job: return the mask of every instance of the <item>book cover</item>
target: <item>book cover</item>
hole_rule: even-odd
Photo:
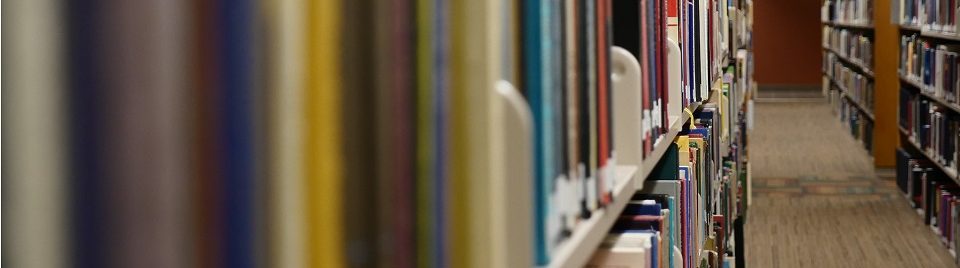
[[[374,48],[375,72],[370,73],[375,77],[374,93],[376,105],[372,107],[375,111],[376,129],[381,129],[376,134],[376,149],[375,170],[378,212],[377,219],[378,244],[376,248],[376,259],[381,263],[388,263],[394,267],[411,267],[415,266],[416,205],[415,156],[415,136],[416,118],[414,100],[416,96],[415,55],[414,41],[415,37],[414,28],[413,2],[409,0],[378,1],[374,6],[375,18],[374,42],[378,45]]]
[[[249,0],[235,2],[220,10],[219,22],[222,26],[219,63],[223,67],[219,72],[221,96],[223,119],[220,123],[221,146],[225,157],[221,159],[224,174],[225,231],[224,235],[225,265],[232,267],[250,267],[254,265],[254,207],[255,187],[254,164],[256,160],[253,142],[254,138],[253,106],[254,60],[252,52],[253,45],[250,39],[253,35],[252,21],[254,21],[254,3]]]
[[[343,201],[342,190],[344,177],[341,125],[341,101],[342,75],[340,70],[341,22],[342,7],[339,1],[308,1],[306,6],[307,18],[305,30],[306,39],[305,54],[305,62],[308,71],[305,75],[304,90],[304,120],[311,123],[304,128],[304,187],[306,199],[306,242],[307,258],[306,262],[308,266],[323,267],[340,267],[346,264],[344,246],[344,227],[339,216],[343,213]]]
[[[7,148],[2,152],[7,156],[4,186],[9,187],[3,193],[7,195],[6,216],[7,248],[2,252],[6,259],[3,264],[24,267],[64,267],[70,265],[90,264],[69,259],[76,253],[71,240],[78,235],[69,233],[78,228],[67,228],[71,220],[81,219],[90,224],[92,219],[73,213],[66,213],[76,205],[85,205],[70,202],[80,200],[68,195],[82,190],[73,185],[75,178],[91,180],[89,170],[79,170],[87,174],[70,173],[78,170],[69,170],[81,159],[70,159],[71,150],[82,146],[70,143],[72,134],[87,132],[76,128],[85,116],[76,113],[71,104],[84,103],[75,98],[82,98],[87,89],[81,89],[80,94],[70,92],[85,85],[68,79],[78,77],[76,72],[85,65],[84,55],[68,54],[68,51],[78,52],[84,50],[66,47],[82,41],[80,36],[65,34],[62,27],[83,21],[82,6],[91,1],[77,1],[79,6],[71,6],[71,2],[44,0],[17,0],[4,3],[8,10],[4,37],[8,37],[7,58],[3,60],[6,81],[4,93],[10,101],[4,103],[3,111],[9,112],[3,135],[8,139]],[[88,213],[87,208],[79,207],[79,213]],[[69,30],[81,27],[77,24]]]

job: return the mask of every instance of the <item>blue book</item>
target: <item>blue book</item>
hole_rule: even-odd
[[[664,249],[659,249],[659,232],[655,232],[651,237],[652,258],[651,267],[660,267],[659,264],[659,251]]]
[[[101,27],[97,23],[100,17],[109,14],[98,14],[105,2],[93,0],[65,1],[65,17],[66,37],[67,76],[68,118],[68,148],[69,190],[68,220],[72,223],[68,226],[70,256],[72,263],[78,267],[103,267],[107,265],[107,234],[105,217],[107,204],[105,198],[107,182],[105,178],[103,147],[106,122],[106,112],[102,101],[105,97],[104,79],[98,71],[104,68],[99,64],[102,59],[98,36],[92,33]]]
[[[690,175],[690,168],[686,166],[681,166],[679,169],[680,178],[683,184],[681,207],[682,221],[681,223],[682,235],[681,251],[684,257],[686,264],[692,264],[694,260],[692,254],[694,248],[692,247],[693,239],[693,229],[692,210],[693,208],[692,203],[696,200],[690,196],[695,193],[692,187],[692,183]]]
[[[450,45],[448,35],[449,31],[448,10],[448,0],[434,0],[433,28],[434,37],[432,43],[434,56],[433,61],[433,108],[434,129],[433,177],[434,183],[432,197],[434,203],[432,208],[434,216],[432,220],[433,232],[431,245],[433,250],[430,263],[437,267],[448,267],[447,252],[447,219],[446,206],[449,202],[446,194],[448,175],[448,156],[449,128],[448,124],[449,104],[448,91],[449,87],[448,58]]]
[[[630,201],[622,213],[624,215],[648,215],[657,216],[661,215],[662,205],[653,200],[643,200],[641,201]]]
[[[690,87],[688,91],[689,95],[688,97],[691,102],[695,102],[699,101],[699,75],[696,70],[696,58],[695,41],[694,37],[697,33],[695,30],[694,26],[696,18],[694,14],[695,9],[693,3],[688,1],[686,9],[687,13],[686,23],[687,29],[685,39],[683,46],[686,51],[686,58],[682,60],[687,63],[688,74],[687,78],[687,82]]]
[[[224,265],[230,267],[254,267],[254,186],[253,109],[254,105],[253,96],[254,59],[252,43],[253,38],[254,4],[252,0],[240,0],[222,3],[219,16],[222,29],[220,48],[221,76],[222,108],[223,120],[220,126],[223,152],[222,164],[224,177],[224,204],[226,211],[224,242]]]
[[[433,148],[434,152],[433,177],[434,181],[433,188],[433,227],[434,232],[432,245],[434,250],[431,261],[435,267],[444,267],[449,266],[447,259],[448,251],[447,240],[447,207],[448,201],[446,192],[449,166],[447,154],[450,128],[447,124],[449,112],[448,90],[451,86],[448,80],[449,74],[448,59],[450,43],[448,35],[450,22],[447,16],[449,5],[447,0],[434,0],[432,28],[434,33],[433,44],[433,102],[434,136],[435,142]]]
[[[667,233],[668,241],[669,248],[664,249],[671,253],[668,253],[669,267],[675,267],[675,262],[678,261],[674,259],[673,250],[677,245],[678,241],[674,238],[678,236],[674,233],[677,232],[677,222],[675,214],[678,213],[676,206],[676,197],[669,197],[668,202],[668,207],[671,213],[671,217],[669,217],[669,221]]]
[[[549,264],[550,258],[549,254],[553,235],[547,227],[550,220],[552,208],[550,203],[554,179],[558,176],[557,153],[561,148],[556,145],[563,140],[556,136],[561,133],[558,110],[560,85],[557,81],[560,70],[555,55],[561,46],[552,43],[558,41],[559,35],[559,10],[553,1],[545,0],[524,0],[522,4],[522,34],[523,76],[521,88],[531,108],[533,119],[533,145],[534,159],[533,163],[535,200],[534,205],[535,215],[534,220],[535,262],[539,265]]]
[[[923,73],[923,84],[928,86],[932,86],[931,69],[935,66],[932,61],[933,61],[933,50],[931,49],[924,48],[922,53],[923,61],[923,67],[922,65]]]

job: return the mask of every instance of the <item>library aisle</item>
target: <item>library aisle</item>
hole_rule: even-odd
[[[934,233],[921,222],[898,191],[892,175],[878,177],[873,167],[873,161],[859,143],[846,132],[825,102],[763,102],[757,101],[756,108],[756,124],[751,140],[753,148],[762,148],[752,151],[753,171],[751,212],[745,225],[746,257],[752,267],[952,267],[954,262]]]

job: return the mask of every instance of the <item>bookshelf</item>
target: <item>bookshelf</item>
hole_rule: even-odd
[[[899,24],[898,26],[900,30],[911,31],[920,32],[921,30],[921,28],[920,27],[915,25]]]
[[[949,41],[960,41],[960,35],[954,34],[950,34],[932,31],[921,31],[921,36],[934,39],[939,39]]]
[[[823,50],[823,88],[838,118],[854,137],[859,139],[872,157],[874,153],[874,139],[878,118],[871,107],[876,107],[876,70],[874,45],[875,41],[874,26],[872,22],[872,14],[865,12],[871,3],[863,0],[824,1],[821,11]]]
[[[959,89],[955,82],[960,76],[957,70],[960,65],[955,58],[960,52],[953,47],[960,45],[960,35],[949,32],[931,30],[939,27],[945,30],[955,31],[956,22],[927,15],[923,9],[898,14],[901,22],[913,20],[920,17],[921,24],[898,23],[900,39],[900,59],[898,71],[901,96],[900,105],[901,121],[898,127],[902,135],[902,143],[909,145],[946,174],[957,183],[957,172],[955,167],[949,167],[943,163],[944,156],[936,154],[930,146],[921,146],[917,139],[922,138],[931,140],[935,147],[937,142],[956,142],[958,137],[933,133],[928,137],[919,137],[917,131],[931,127],[948,128],[960,120]],[[958,148],[940,148],[944,154],[955,154]],[[935,27],[927,23],[937,21],[941,26]],[[901,8],[910,1],[900,1]],[[908,111],[913,118],[902,115]],[[918,109],[914,106],[925,105]],[[917,118],[921,122],[912,122]],[[903,123],[904,118],[910,119]],[[935,63],[929,60],[938,60]]]
[[[897,26],[898,64],[897,73],[899,89],[898,129],[901,145],[897,152],[898,185],[911,206],[922,220],[940,240],[953,257],[957,258],[956,249],[960,248],[960,239],[948,234],[959,227],[951,215],[960,212],[960,195],[951,188],[960,185],[957,157],[960,150],[960,86],[960,30],[955,11],[960,7],[960,2],[945,0],[900,0],[893,2],[897,7],[893,13],[893,21]]]
[[[650,155],[643,159],[640,166],[621,165],[617,167],[617,177],[624,181],[615,187],[613,202],[603,209],[592,214],[590,218],[577,225],[569,238],[558,246],[548,267],[582,267],[587,264],[593,254],[593,249],[597,248],[624,208],[631,195],[642,189],[645,180],[662,159],[667,150],[687,124],[691,124],[691,115],[699,110],[705,104],[715,104],[720,101],[719,94],[723,83],[721,75],[718,73],[710,76],[714,78],[708,89],[710,98],[703,102],[693,102],[682,109],[692,113],[680,113],[680,118],[672,123],[668,132],[663,134],[652,150]],[[726,138],[721,145],[721,154],[725,155],[729,153],[730,140]],[[746,101],[750,100],[750,94],[743,94],[740,100],[743,104],[738,109],[745,109]],[[726,56],[721,62],[727,62]]]
[[[949,102],[943,98],[934,95],[929,93],[925,89],[930,87],[921,84],[914,79],[913,79],[900,75],[900,81],[909,86],[905,88],[913,89],[917,90],[919,93],[921,95],[940,104],[942,107],[946,107],[960,114],[960,106],[956,103]]]
[[[843,63],[847,66],[854,67],[852,68],[858,69],[859,73],[860,73],[871,79],[875,78],[874,77],[874,73],[870,69],[864,66],[858,61],[856,61],[845,56],[828,47],[824,47],[824,49],[833,54]]]
[[[931,162],[941,171],[954,181],[954,183],[960,184],[960,176],[957,169],[949,168],[944,165],[935,159],[938,159],[935,157],[917,143],[910,133],[902,127],[898,129],[906,140],[906,143],[910,145],[915,149],[920,152],[922,156]]]
[[[901,31],[908,32],[912,32],[919,33],[920,36],[932,39],[938,39],[946,41],[960,41],[960,34],[947,32],[928,30],[916,25],[904,24],[899,24],[898,27]]]
[[[682,49],[671,39],[664,39],[664,64],[653,68],[653,76],[666,68],[666,80],[660,80],[666,88],[665,92],[646,91],[652,86],[640,69],[652,62],[643,62],[644,48],[638,50],[615,48],[612,54],[614,105],[615,143],[617,147],[617,177],[620,182],[613,188],[611,202],[592,212],[588,218],[583,219],[550,251],[549,262],[537,264],[543,267],[582,267],[592,262],[596,251],[604,250],[602,244],[613,227],[623,221],[622,214],[633,196],[645,188],[648,177],[667,161],[663,161],[669,152],[676,156],[677,143],[682,138],[685,142],[690,130],[706,130],[711,125],[718,135],[706,136],[718,145],[714,154],[727,158],[746,151],[746,147],[733,149],[742,143],[739,134],[734,135],[742,123],[736,119],[721,127],[721,121],[745,116],[752,94],[744,94],[752,83],[752,66],[749,37],[750,1],[709,1],[718,16],[719,22],[748,24],[748,27],[719,27],[723,32],[700,34],[715,36],[719,42],[709,46],[705,43],[700,47],[712,50],[695,51],[689,47]],[[629,13],[636,12],[636,8],[619,9],[617,5],[643,3],[632,1],[614,1],[614,9],[628,15],[619,18],[637,18],[641,21],[652,18]],[[702,257],[699,249],[708,249],[705,240],[703,245],[688,246],[696,251],[685,252],[679,262],[700,261]],[[646,99],[657,94],[669,99],[669,103],[648,103]],[[732,256],[725,250],[721,261],[733,267]],[[686,34],[684,42],[697,42],[692,34]],[[689,60],[696,53],[700,53],[700,63]],[[650,3],[652,9],[669,8]],[[678,12],[692,16],[700,16],[695,13]],[[735,267],[743,267],[743,263],[737,263]],[[733,254],[740,256],[741,252],[737,250]],[[736,239],[730,234],[730,241]],[[660,46],[651,42],[650,46]],[[637,32],[629,29],[627,33]],[[664,109],[659,112],[657,106]]]
[[[676,121],[656,145],[649,157],[644,159],[640,167],[635,166],[621,165],[617,167],[617,175],[623,182],[615,188],[613,204],[598,213],[594,213],[591,218],[582,223],[573,231],[573,235],[559,246],[549,267],[580,267],[584,266],[600,243],[623,209],[632,194],[641,188],[645,180],[653,169],[659,162],[669,146],[675,139],[685,124],[689,124],[691,119],[688,113],[683,113],[680,120]],[[691,111],[695,111],[700,107],[700,103],[692,103],[685,108]]]
[[[872,31],[874,28],[874,26],[870,24],[853,23],[843,22],[836,22],[824,21],[823,23],[831,26],[859,30],[868,30]]]
[[[682,129],[684,124],[689,124],[690,119],[690,115],[686,113],[681,113],[681,119],[676,121],[669,129],[669,131],[663,136],[661,141],[657,143],[652,151],[651,157],[644,159],[641,166],[640,179],[637,180],[637,185],[641,185],[653,169],[658,163],[666,150]],[[693,103],[684,108],[686,109],[684,110],[695,111],[700,107],[700,103]]]
[[[872,121],[875,120],[875,116],[873,114],[872,110],[867,108],[865,105],[861,104],[859,100],[854,99],[842,85],[838,84],[832,78],[830,81],[833,86],[837,88],[846,99],[852,104]]]

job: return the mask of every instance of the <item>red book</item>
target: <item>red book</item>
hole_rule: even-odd
[[[597,87],[598,145],[597,157],[600,172],[596,173],[598,186],[597,189],[601,204],[605,205],[611,202],[612,197],[608,192],[612,190],[607,185],[607,181],[613,178],[606,178],[606,173],[601,171],[611,168],[607,162],[610,148],[609,143],[609,132],[610,117],[608,108],[609,104],[609,79],[610,75],[608,67],[609,60],[608,25],[607,5],[609,4],[609,0],[597,0],[596,9],[597,57],[597,77],[598,87]]]

